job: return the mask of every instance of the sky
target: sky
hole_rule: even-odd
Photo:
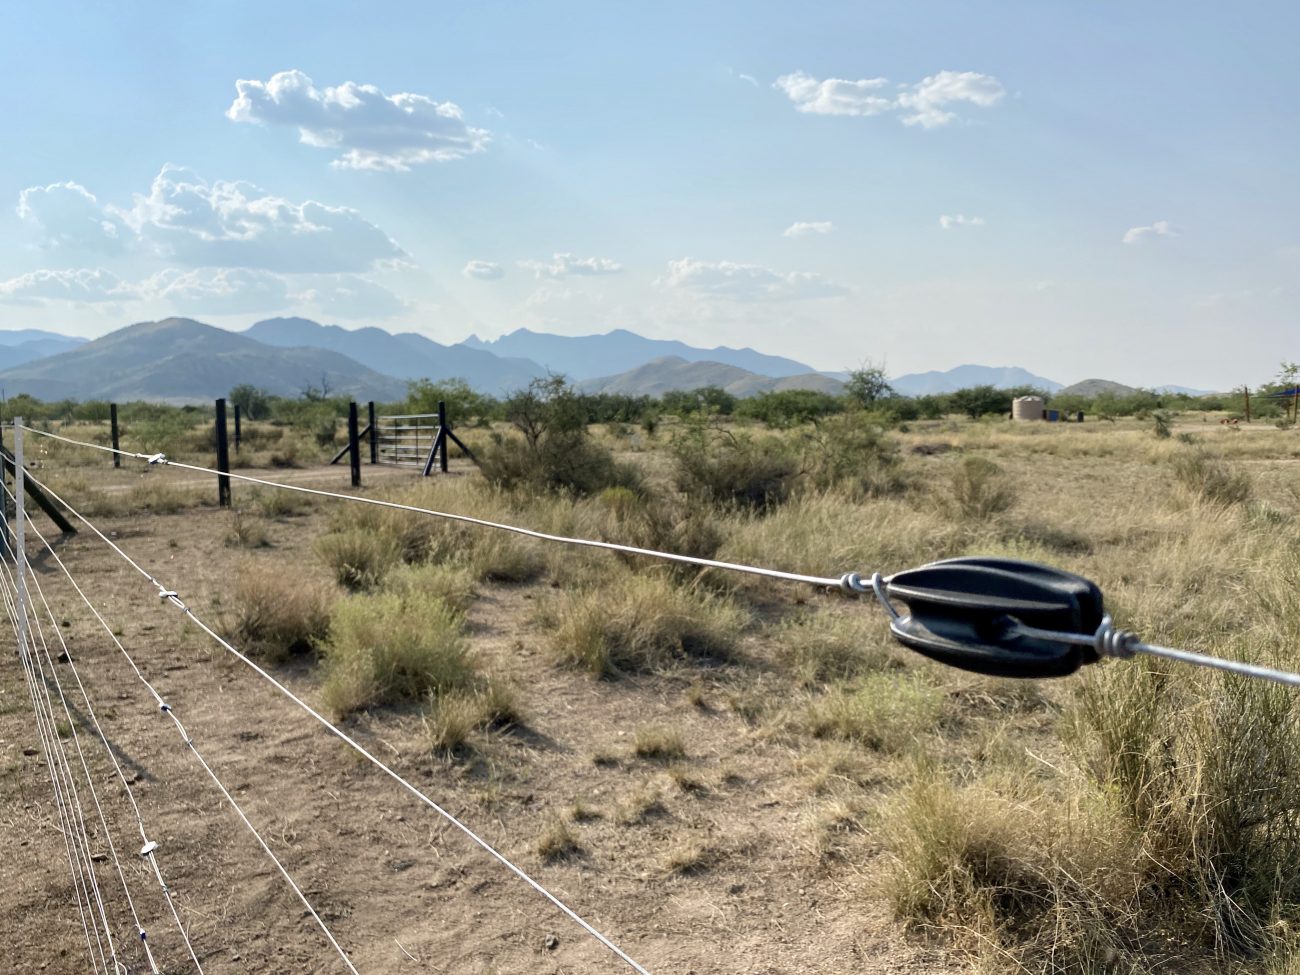
[[[46,1],[9,10],[0,114],[0,328],[38,327],[92,338],[133,322],[179,315],[238,330],[275,314],[424,334],[444,344],[524,328],[578,335],[621,328],[698,345],[749,346],[829,370],[880,364],[893,375],[966,364],[1017,365],[1063,383],[1091,377],[1222,390],[1272,377],[1280,361],[1300,358],[1300,190],[1297,185],[1300,6],[1293,3],[1112,2],[594,3],[177,3]]]

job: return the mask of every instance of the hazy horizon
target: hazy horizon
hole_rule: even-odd
[[[258,319],[292,314],[345,326],[419,332],[445,344],[527,328],[572,336],[622,329],[699,346],[749,347],[836,371],[874,360],[897,374],[1003,362],[1040,374],[1225,389],[1274,375],[1281,359],[1295,359],[1300,210],[1289,165],[1300,147],[1293,94],[1300,72],[1289,50],[1300,12],[1278,2],[1240,9],[1163,2],[1135,7],[912,5],[659,5],[651,9],[485,3],[454,11],[400,3],[379,17],[340,5],[226,5],[176,18],[152,1],[123,10],[57,2],[14,10],[7,104],[12,152],[0,164],[0,328],[36,327],[93,338],[130,323],[179,315],[238,330]]]

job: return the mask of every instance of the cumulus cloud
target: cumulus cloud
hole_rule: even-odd
[[[297,129],[300,142],[314,147],[341,151],[331,165],[343,169],[406,171],[414,165],[459,159],[484,150],[490,140],[488,131],[468,126],[458,105],[407,92],[387,95],[373,85],[360,85],[350,81],[335,87],[316,88],[311,78],[297,69],[274,74],[268,81],[237,80],[237,96],[225,114],[233,121],[292,127]]]
[[[863,79],[854,81],[839,79],[818,80],[802,71],[778,77],[773,86],[783,91],[801,112],[826,115],[868,116],[882,114],[893,109],[896,105],[891,95],[883,93],[888,87],[888,80],[884,78]]]
[[[900,85],[896,91],[890,90],[890,82],[884,77],[854,80],[832,78],[820,80],[802,71],[780,76],[772,86],[783,91],[800,112],[824,115],[871,116],[896,112],[904,125],[932,128],[948,124],[958,117],[952,107],[964,104],[987,109],[995,105],[1005,96],[1005,89],[995,77],[975,72],[958,72],[944,70],[913,84]]]
[[[20,192],[16,211],[18,216],[38,232],[41,246],[48,249],[65,248],[87,249],[110,253],[120,251],[124,242],[120,222],[107,213],[93,194],[82,185],[69,181],[42,186],[29,187]]]
[[[597,257],[578,258],[568,253],[555,253],[550,262],[530,260],[518,262],[520,267],[533,271],[537,278],[561,278],[571,276],[591,276],[615,274],[620,273],[623,269],[622,265],[610,259]]]
[[[837,297],[848,294],[848,289],[814,272],[780,272],[758,265],[734,263],[729,261],[707,262],[684,258],[669,263],[667,276],[659,283],[668,288],[688,292],[702,297],[743,302],[800,300]]]
[[[191,315],[216,314],[238,314],[282,310],[290,305],[290,289],[286,278],[270,272],[244,268],[202,268],[189,270],[168,269],[158,272],[141,283],[137,290],[140,297],[165,300],[182,313]]]
[[[503,277],[504,271],[500,264],[482,260],[470,260],[461,271],[464,276],[483,280],[494,280]]]
[[[932,128],[945,125],[956,119],[956,113],[949,107],[963,103],[982,108],[989,108],[1000,102],[1005,95],[1005,89],[997,79],[991,76],[974,72],[941,71],[902,91],[898,98],[898,107],[904,112],[902,120],[905,125],[918,125],[924,128]]]
[[[355,210],[308,201],[298,204],[272,195],[245,181],[206,181],[191,170],[167,164],[155,178],[147,195],[135,194],[132,207],[113,211],[143,242],[155,248],[160,255],[187,266],[253,267],[280,272],[352,272],[370,269],[382,261],[405,256],[399,245]]]
[[[815,234],[825,235],[833,232],[835,227],[832,221],[815,221],[811,222],[797,221],[783,231],[783,236],[790,237],[797,237]]]
[[[84,268],[68,270],[36,270],[0,283],[0,301],[21,304],[35,304],[42,300],[58,300],[85,303],[116,301],[136,297],[137,289],[103,268]]]
[[[1127,245],[1137,244],[1149,238],[1158,237],[1178,236],[1180,232],[1165,220],[1158,220],[1147,226],[1139,226],[1128,229],[1121,240]]]
[[[948,230],[954,227],[969,226],[982,226],[985,222],[982,217],[974,216],[968,217],[961,213],[953,215],[940,215],[938,222],[942,230]]]
[[[312,278],[311,287],[294,296],[295,300],[312,306],[324,315],[339,318],[368,320],[393,317],[411,310],[411,305],[392,291],[366,278],[344,274]]]

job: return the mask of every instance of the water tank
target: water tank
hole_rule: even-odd
[[[1012,419],[1017,420],[1042,420],[1044,415],[1044,401],[1041,397],[1033,396],[1023,396],[1013,399],[1012,408]]]

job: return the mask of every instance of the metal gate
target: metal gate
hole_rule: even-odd
[[[377,416],[377,462],[383,464],[423,468],[435,441],[439,427],[437,414],[398,415]]]

